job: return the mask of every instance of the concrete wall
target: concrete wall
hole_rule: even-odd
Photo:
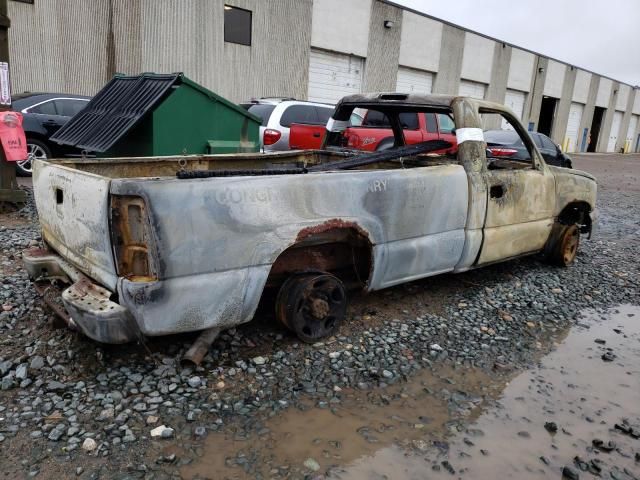
[[[575,83],[572,100],[579,103],[586,104],[588,99],[591,82],[592,74],[583,70],[578,69],[576,74]]]
[[[599,87],[601,77],[597,75],[591,75],[591,77],[587,99],[583,112],[578,135],[578,149],[580,149],[582,145],[582,138],[585,127],[588,130],[588,135],[590,135],[590,131],[593,119],[593,116],[595,108],[595,103]]]
[[[439,57],[439,64],[433,87],[433,93],[448,94],[453,94],[457,93],[460,82],[460,76],[462,68],[462,61],[465,38],[465,32],[462,30],[449,25],[444,24],[442,32],[441,49]]]
[[[609,90],[611,93],[608,100],[607,109],[604,116],[596,150],[598,152],[606,152],[612,124],[613,118],[615,111],[615,106],[617,102],[617,92],[619,89],[619,82],[613,82],[605,78],[601,78],[598,98],[599,98],[603,83],[610,82],[610,88],[604,90]]]
[[[505,44],[494,42],[494,49],[492,63],[492,70],[491,77],[486,94],[486,100],[493,101],[499,103],[504,103],[506,93],[509,74],[509,69],[504,67],[511,64],[511,59],[513,48]],[[495,115],[491,115],[486,118],[483,125],[487,129],[499,129],[501,125],[501,118]]]
[[[638,89],[634,89],[636,90],[635,101],[634,99],[633,109],[633,113],[636,114],[640,114],[640,92],[638,92]]]
[[[365,91],[395,91],[401,41],[402,19],[403,21],[402,10],[387,4],[374,1],[370,17],[369,36],[369,43],[367,53],[367,59],[365,64],[364,87]],[[390,29],[384,26],[385,21],[393,21],[393,25]]]
[[[441,48],[443,24],[431,19],[405,10],[402,17],[401,40],[399,59],[400,65],[433,72],[438,70]]]
[[[508,81],[507,86],[511,89],[528,92],[531,90],[533,71],[536,60],[536,56],[533,54],[517,48],[513,48],[512,50],[509,68]]]
[[[605,107],[606,109],[609,105],[613,82],[609,79],[601,77],[595,104],[600,107]]]
[[[523,123],[527,128],[529,121],[533,123],[534,130],[537,130],[537,128],[541,105],[545,84],[548,59],[544,57],[536,56],[530,84],[532,85],[530,94],[527,97],[523,118]]]
[[[626,139],[632,112],[636,91],[625,85],[620,85],[620,92],[625,92],[618,95],[617,105],[620,105],[620,98],[623,94],[626,98],[626,100],[622,106],[622,108],[616,108],[619,110],[623,110],[624,113],[616,143],[615,151],[620,151],[625,148]]]
[[[555,116],[552,128],[551,137],[557,144],[563,144],[567,126],[571,102],[573,94],[577,72],[577,68],[566,65],[563,77],[563,83],[560,98],[556,108]]]
[[[312,16],[311,45],[315,47],[366,57],[369,43],[369,29],[372,4],[372,0],[317,0],[313,2]],[[290,19],[288,28],[291,29],[292,18]],[[278,2],[267,2],[271,5]]]
[[[467,33],[464,40],[461,76],[463,79],[470,80],[486,84],[490,83],[493,63],[494,48],[496,42],[471,33]]]
[[[9,32],[10,61],[12,90],[15,93],[26,91],[41,91],[62,93],[93,94],[105,84],[108,78],[107,70],[109,61],[107,53],[109,5],[108,0],[39,0],[33,4],[8,1],[8,13],[12,23]],[[104,20],[96,22],[97,18]]]
[[[561,97],[564,83],[564,79],[566,68],[564,64],[549,59],[545,70],[546,74],[545,80],[544,95],[559,98]]]
[[[631,90],[631,86],[620,84],[619,89],[617,96],[616,104],[615,109],[618,110],[625,111]]]
[[[11,39],[13,91],[34,90],[94,94],[117,72],[136,74],[144,71],[167,72],[181,71],[194,80],[236,102],[255,96],[286,95],[304,98],[307,90],[308,68],[290,69],[291,64],[308,66],[310,49],[312,0],[281,0],[268,4],[260,0],[232,0],[227,3],[253,11],[252,47],[224,42],[224,0],[91,0],[40,0],[33,5],[9,2],[12,20]],[[292,20],[300,28],[290,29]],[[96,18],[112,20],[99,23]],[[274,52],[287,52],[276,56]]]

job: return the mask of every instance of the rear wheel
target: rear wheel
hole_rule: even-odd
[[[551,242],[548,248],[547,255],[550,262],[556,265],[567,267],[572,264],[577,256],[580,240],[580,231],[578,226],[574,224],[572,225],[561,225],[554,228],[556,233],[552,237]]]
[[[346,314],[347,304],[347,297],[344,285],[338,278],[328,273],[318,272],[320,273],[305,273],[293,275],[286,280],[280,289],[276,301],[276,315],[279,321],[289,329],[296,333],[299,339],[307,343],[314,343],[320,339],[334,334],[342,323]]]

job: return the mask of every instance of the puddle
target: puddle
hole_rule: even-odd
[[[475,436],[465,433],[450,439],[449,452],[445,455],[431,451],[422,456],[409,455],[397,447],[380,450],[375,455],[363,458],[346,467],[336,478],[345,479],[387,478],[396,480],[422,478],[429,472],[429,477],[451,477],[441,464],[446,458],[458,474],[477,479],[494,478],[532,479],[561,478],[562,467],[569,465],[584,478],[597,478],[590,473],[580,471],[573,460],[577,455],[586,461],[596,458],[602,462],[602,477],[625,479],[640,478],[640,462],[635,461],[634,456],[640,449],[640,442],[614,429],[614,425],[625,418],[640,428],[640,307],[621,306],[604,316],[589,314],[569,334],[556,350],[543,358],[538,366],[519,375],[506,387],[496,406],[483,414],[468,428]],[[617,442],[618,451],[603,453],[592,447],[592,439]],[[611,347],[617,359],[606,363],[600,358]],[[545,422],[556,422],[559,431],[551,435],[544,427]],[[595,339],[606,340],[606,345],[595,343]],[[432,471],[432,465],[439,465],[440,471]],[[539,458],[545,456],[548,466]]]
[[[210,435],[207,439],[200,459],[180,470],[183,478],[239,479],[252,478],[258,473],[267,478],[303,478],[305,472],[310,472],[303,464],[309,458],[318,463],[318,472],[331,471],[365,456],[375,455],[380,449],[396,444],[411,446],[414,442],[425,446],[433,444],[426,437],[442,438],[448,423],[455,417],[467,420],[478,417],[485,398],[498,397],[503,385],[491,381],[489,376],[475,370],[443,368],[434,373],[426,369],[411,378],[409,382],[371,391],[345,390],[340,403],[321,408],[311,405],[303,410],[292,408],[266,422],[264,434],[241,441],[232,433]]]
[[[625,417],[640,430],[640,307],[621,306],[604,316],[587,314],[553,352],[542,358],[537,366],[507,381],[472,370],[441,369],[435,373],[425,370],[405,383],[374,391],[344,391],[341,403],[323,408],[291,409],[268,420],[260,433],[242,441],[232,432],[209,435],[201,449],[199,460],[180,469],[183,478],[239,479],[248,478],[327,478],[348,480],[450,478],[451,473],[473,479],[496,478],[533,479],[560,478],[563,466],[571,466],[583,478],[595,478],[590,473],[580,471],[573,459],[577,456],[586,461],[600,459],[603,477],[625,479],[640,478],[640,463],[633,458],[640,449],[640,441],[613,429]],[[592,439],[616,442],[617,449],[610,453],[600,452],[592,447]],[[610,348],[617,358],[606,363],[600,357]],[[558,432],[552,435],[544,427],[545,422],[556,422]],[[594,343],[595,339],[605,340],[606,344]]]

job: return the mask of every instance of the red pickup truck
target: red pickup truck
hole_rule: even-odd
[[[383,150],[394,146],[394,136],[388,119],[383,113],[373,110],[355,109],[350,120],[351,124],[344,133],[347,147],[368,151]],[[406,144],[413,144],[425,141],[442,139],[449,142],[453,145],[447,149],[436,153],[455,153],[457,149],[456,137],[454,131],[455,127],[453,119],[446,114],[426,113],[411,113],[407,112],[399,115],[403,128]],[[320,149],[325,132],[325,126],[320,125],[292,124],[290,128],[289,144],[291,149]]]

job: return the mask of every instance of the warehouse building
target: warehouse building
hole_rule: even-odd
[[[383,0],[11,0],[8,7],[11,20],[10,47],[13,92],[42,91],[93,94],[115,73],[166,72],[183,71],[194,80],[237,103],[254,97],[283,96],[333,103],[344,95],[368,91],[424,92],[467,95],[507,104],[530,129],[548,134],[567,151],[640,152],[640,97],[639,88],[413,11]]]

